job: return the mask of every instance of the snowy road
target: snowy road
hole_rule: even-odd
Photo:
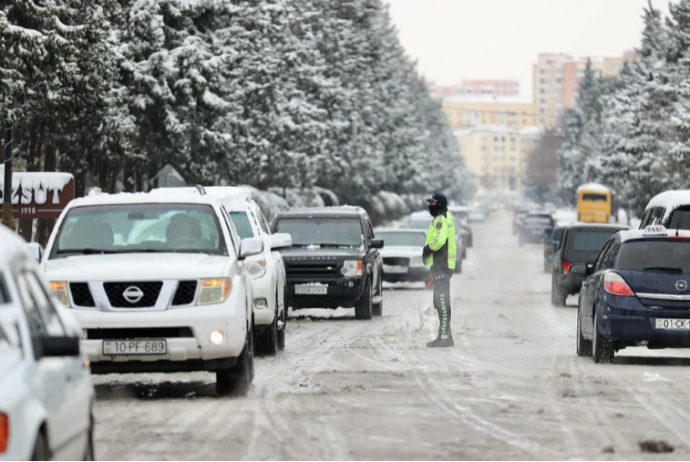
[[[453,327],[456,347],[447,351],[425,349],[437,322],[430,308],[431,294],[419,288],[398,288],[385,292],[383,317],[367,323],[350,318],[290,320],[287,349],[274,358],[259,358],[253,387],[247,398],[216,398],[211,374],[96,376],[96,452],[99,459],[603,459],[690,459],[690,352],[633,350],[622,352],[611,365],[596,365],[589,359],[575,357],[575,298],[566,309],[549,306],[550,277],[541,272],[541,246],[518,247],[512,232],[509,212],[499,212],[475,228],[475,244],[465,265],[465,274],[453,279]],[[641,453],[637,441],[664,439],[676,448],[672,454]]]

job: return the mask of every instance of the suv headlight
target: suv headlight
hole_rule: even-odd
[[[416,257],[414,257],[410,259],[410,266],[416,267],[420,266],[424,266],[423,258],[420,256]]]
[[[362,260],[345,260],[341,269],[341,274],[346,277],[363,277],[363,264]]]
[[[70,300],[67,288],[67,282],[60,282],[52,281],[48,283],[48,287],[52,296],[56,299],[66,307],[71,308]]]
[[[266,259],[259,259],[261,260],[249,261],[245,262],[245,269],[250,276],[255,279],[261,278],[266,272]]]
[[[200,280],[200,289],[197,297],[197,301],[196,305],[208,305],[221,303],[225,301],[231,293],[232,285],[230,278],[219,278],[217,279],[204,279]]]

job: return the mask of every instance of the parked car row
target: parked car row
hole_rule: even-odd
[[[544,251],[544,270],[550,269],[552,281],[552,304],[564,307],[567,295],[578,294],[578,308],[576,329],[576,352],[578,356],[592,357],[595,362],[610,362],[618,351],[632,347],[645,346],[650,349],[677,348],[690,348],[690,249],[690,191],[667,191],[650,200],[639,228],[632,230],[625,226],[602,223],[584,223],[556,224],[545,242]]]

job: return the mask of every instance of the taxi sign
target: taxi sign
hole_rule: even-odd
[[[647,236],[652,235],[667,235],[667,230],[664,226],[660,225],[653,225],[645,227],[643,235]]]

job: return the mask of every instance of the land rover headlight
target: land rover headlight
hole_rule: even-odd
[[[245,264],[245,269],[250,276],[255,279],[261,278],[266,272],[266,262],[264,258],[259,260],[251,261],[247,261]]]
[[[230,278],[219,278],[217,279],[202,279],[200,282],[200,287],[197,299],[197,305],[208,305],[221,303],[225,301],[231,293],[232,285]]]
[[[363,264],[362,260],[345,260],[341,269],[341,274],[346,277],[358,277],[358,278],[363,276]]]
[[[48,283],[48,287],[52,296],[56,299],[66,307],[71,308],[70,300],[67,288],[67,282],[59,282],[53,281]]]

